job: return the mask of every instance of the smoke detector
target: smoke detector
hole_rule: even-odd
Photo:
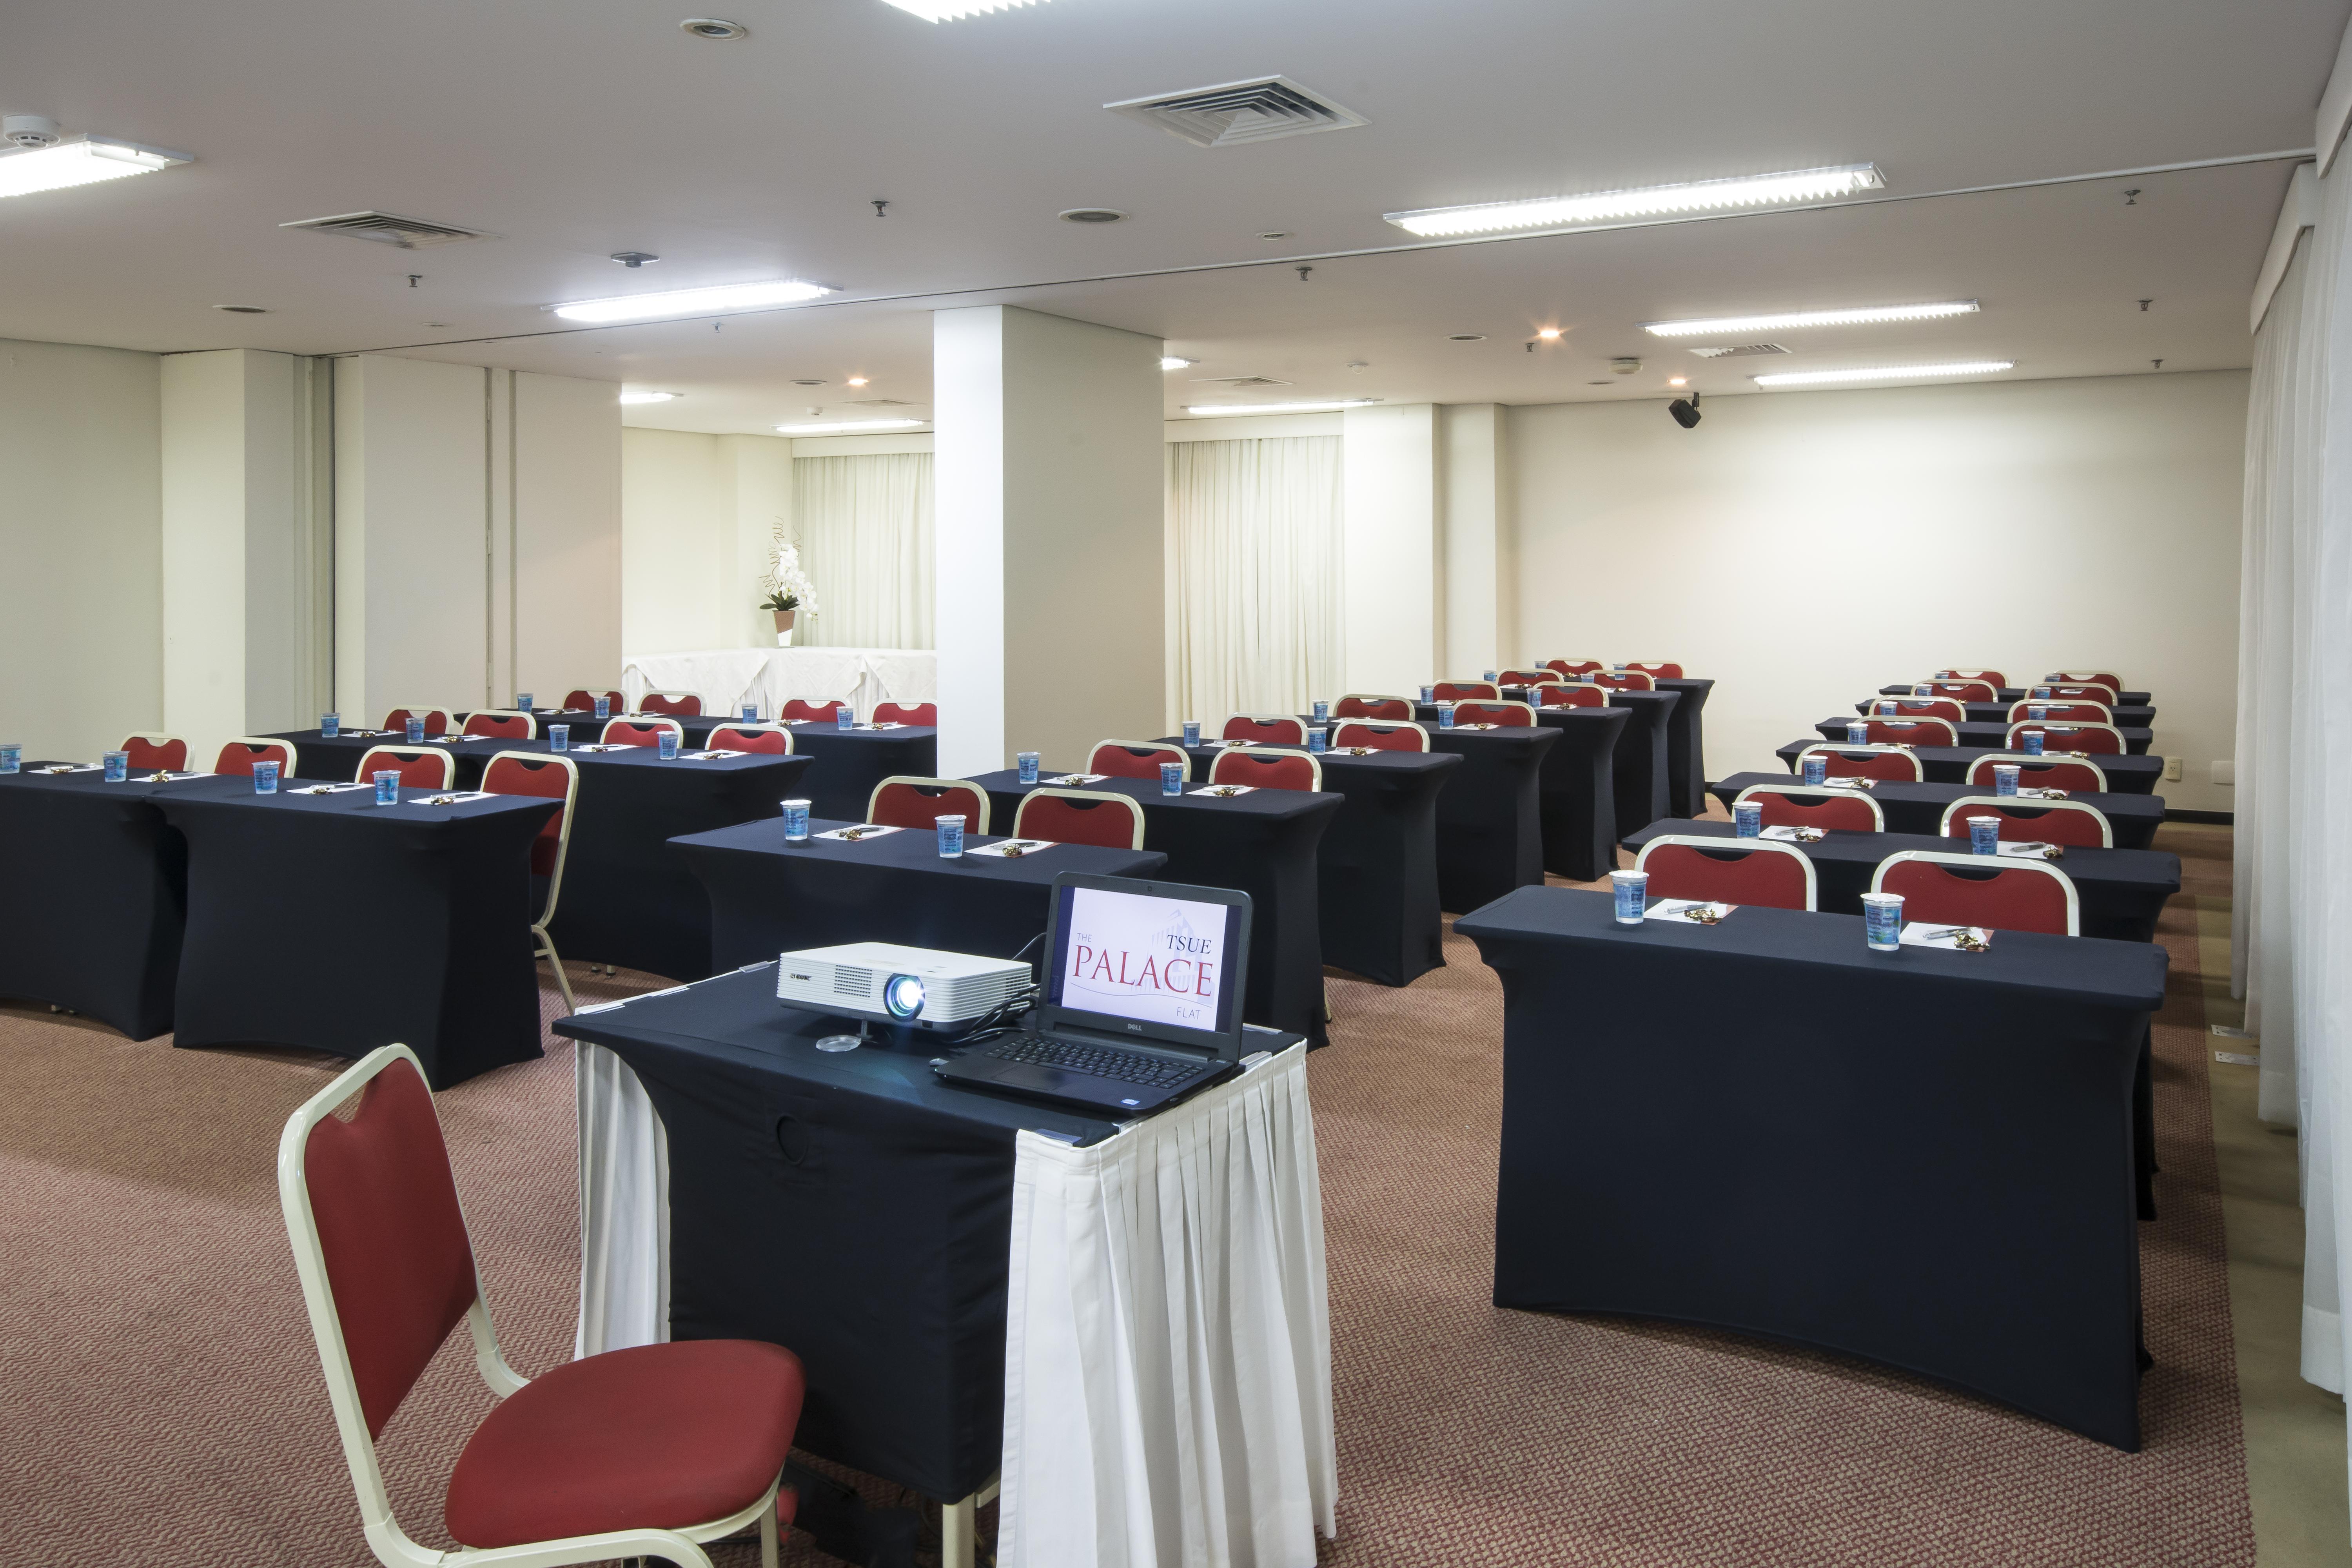
[[[36,149],[54,145],[60,140],[58,123],[48,117],[37,115],[9,115],[0,119],[0,138],[18,148]]]
[[[1195,89],[1108,103],[1106,109],[1158,127],[1198,147],[1218,147],[1367,125],[1367,119],[1285,77],[1275,75]]]
[[[1610,368],[1618,376],[1627,376],[1635,374],[1642,368],[1642,363],[1638,358],[1629,357],[1619,357],[1612,360]]]

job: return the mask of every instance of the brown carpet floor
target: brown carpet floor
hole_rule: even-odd
[[[2181,900],[2164,921],[2174,983],[2156,1035],[2162,1220],[2142,1227],[2147,1341],[2158,1363],[2144,1384],[2145,1452],[2130,1457],[1954,1392],[1843,1359],[1664,1324],[1496,1311],[1488,1300],[1499,1088],[1499,988],[1466,941],[1448,939],[1449,967],[1402,991],[1334,978],[1334,1045],[1310,1064],[1326,1193],[1342,1491],[1334,1566],[1748,1568],[1752,1565],[2060,1564],[2243,1568],[2252,1562],[2206,1086],[2193,911]],[[0,1505],[9,1564],[330,1568],[369,1563],[292,1278],[270,1168],[282,1118],[341,1065],[290,1052],[182,1052],[21,1006],[0,1019]],[[569,1047],[551,1037],[547,1059],[487,1075],[440,1098],[495,1316],[511,1359],[528,1373],[568,1355],[576,1299],[576,1197]],[[402,1518],[417,1538],[442,1544],[437,1489],[458,1445],[488,1404],[457,1335],[383,1442]],[[2167,828],[2193,894],[2227,879],[2226,832]],[[644,976],[593,982],[574,973],[583,1002],[646,987]],[[2018,1092],[2032,1092],[2031,1061],[2015,1060]],[[803,1542],[787,1561],[826,1563]]]

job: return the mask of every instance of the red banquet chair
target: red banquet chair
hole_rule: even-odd
[[[2009,750],[2023,750],[2023,737],[2030,732],[2042,731],[2045,752],[2059,753],[2079,752],[2095,754],[2123,755],[2126,749],[2119,728],[2108,723],[2080,723],[2062,725],[2052,721],[2029,721],[2011,724],[2006,740]]]
[[[1191,782],[1191,756],[1180,746],[1167,743],[1114,740],[1099,741],[1091,752],[1085,771],[1108,776],[1137,778],[1158,782],[1162,763],[1175,763],[1182,768],[1181,779]]]
[[[127,766],[131,773],[186,770],[187,744],[183,738],[159,733],[134,733],[125,737],[117,749],[128,753]]]
[[[595,699],[602,696],[608,701],[608,715],[625,712],[626,701],[624,692],[616,689],[576,689],[567,693],[564,701],[566,710],[593,712]]]
[[[1236,714],[1227,718],[1220,738],[1227,740],[1244,740],[1276,745],[1303,746],[1306,742],[1306,724],[1294,715]]]
[[[1468,700],[1500,700],[1499,683],[1482,681],[1448,680],[1433,683],[1433,701],[1448,702]]]
[[[2111,709],[2119,705],[2120,689],[2095,683],[2061,683],[2043,682],[2036,684],[2049,686],[2053,699],[2083,700],[2098,702]]]
[[[2048,674],[2040,684],[2071,684],[2102,686],[2117,694],[2123,689],[2120,677],[2111,672],[2096,671],[2061,671]]]
[[[1629,670],[1640,671],[1649,675],[1654,679],[1680,679],[1685,678],[1684,668],[1679,663],[1651,661],[1629,661],[1627,667]]]
[[[1939,673],[1938,679],[1984,681],[1997,689],[2008,687],[2011,683],[2005,674],[1997,670],[1976,668],[1951,668]]]
[[[2086,803],[2065,800],[2038,801],[2021,805],[2013,797],[1962,796],[1948,806],[1938,826],[1942,837],[1966,839],[1971,836],[1968,818],[1990,815],[2000,819],[1998,838],[2007,841],[2042,841],[2081,847],[2113,847],[2112,826],[2104,812]]]
[[[844,699],[806,700],[795,698],[786,701],[780,718],[784,722],[823,721],[828,723],[837,722],[836,709],[850,705]]]
[[[1536,723],[1534,708],[1528,703],[1509,700],[1463,700],[1453,705],[1456,724],[1489,723],[1507,727],[1531,727]]]
[[[2079,902],[2074,882],[2055,866],[2032,858],[1990,863],[1989,858],[1937,852],[1900,851],[1881,862],[1874,875],[1871,891],[1900,894],[1905,900],[1903,921],[1984,927],[2071,936],[2079,934]]]
[[[895,775],[881,780],[870,794],[866,821],[874,825],[921,830],[933,830],[940,816],[962,814],[967,836],[982,836],[989,832],[989,800],[981,786],[967,780]]]
[[[1650,839],[1640,850],[1633,868],[1649,872],[1648,892],[1652,897],[1717,900],[1810,911],[1816,908],[1817,880],[1811,858],[1794,846],[1769,840],[1668,835]]]
[[[1970,763],[1965,782],[1969,785],[1990,788],[1996,784],[1995,766],[2014,763],[2020,767],[2020,787],[2058,788],[2073,792],[2106,793],[2108,786],[2105,771],[2095,763],[2084,759],[2033,757],[2021,752],[1990,752],[1978,757]]]
[[[1901,721],[1870,716],[1863,720],[1870,742],[1877,744],[1948,747],[1958,746],[1958,739],[1956,726],[1948,721],[1930,717]]]
[[[1804,755],[1821,752],[1826,759],[1826,774],[1831,777],[1867,777],[1891,782],[1923,782],[1925,771],[1918,758],[1910,752],[1893,747],[1841,745],[1826,743],[1808,746],[1799,754],[1792,771],[1801,773]]]
[[[551,799],[561,802],[561,809],[544,826],[531,845],[531,871],[534,878],[548,880],[544,906],[531,925],[536,954],[548,957],[568,1011],[577,1011],[562,963],[548,932],[557,908],[578,788],[578,767],[569,757],[531,752],[503,752],[494,755],[485,770],[480,788],[489,794]]]
[[[370,1546],[385,1564],[581,1563],[634,1557],[711,1568],[701,1544],[757,1524],[763,1568],[775,1568],[779,1524],[792,1516],[794,1494],[778,1489],[801,1410],[805,1383],[798,1359],[776,1344],[740,1340],[686,1340],[635,1347],[571,1361],[528,1381],[507,1363],[495,1334],[431,1093],[416,1057],[404,1045],[375,1049],[292,1113],[279,1139],[277,1169],[282,1210],[337,1428]],[[375,1443],[459,1321],[468,1326],[477,1370],[499,1401],[466,1443],[446,1484],[444,1523],[462,1549],[446,1553],[413,1541],[395,1519]],[[356,1094],[357,1110],[347,1121],[335,1112]]]
[[[1425,727],[1414,722],[1379,723],[1359,720],[1339,724],[1331,736],[1330,743],[1334,750],[1345,751],[1359,748],[1372,750],[1427,752],[1428,735]]]
[[[648,692],[638,707],[641,713],[693,716],[700,716],[703,710],[701,699],[698,694],[682,692]]]
[[[936,702],[921,702],[909,705],[886,701],[876,704],[871,720],[876,723],[893,722],[913,726],[936,727],[938,723],[938,710]]]
[[[1866,795],[1844,791],[1826,791],[1811,786],[1766,784],[1747,786],[1735,798],[1735,805],[1754,799],[1759,805],[1761,826],[1807,826],[1830,830],[1885,832],[1884,813],[1876,801]]]
[[[1144,815],[1140,805],[1131,796],[1117,792],[1095,793],[1076,789],[1040,787],[1024,794],[1015,812],[1014,837],[1140,851],[1144,843]]]
[[[1937,718],[1948,721],[1956,725],[1967,720],[1965,704],[1952,698],[1893,698],[1880,697],[1872,699],[1864,710],[1868,715],[1901,719]]]
[[[1652,676],[1641,670],[1628,669],[1622,671],[1602,670],[1592,672],[1587,677],[1592,683],[1610,689],[1647,691],[1655,689],[1655,682]]]
[[[608,721],[600,735],[601,743],[646,747],[658,747],[660,734],[666,731],[677,735],[683,745],[684,728],[674,719],[650,718],[635,720],[615,718]]]
[[[423,731],[427,737],[447,734],[452,727],[449,713],[444,710],[421,706],[404,706],[393,708],[388,711],[382,728],[392,732],[404,734],[408,720],[413,716],[423,720]]]
[[[1317,792],[1322,788],[1319,761],[1308,752],[1268,748],[1250,751],[1230,750],[1222,752],[1212,766],[1209,782],[1213,785],[1226,784]]]
[[[2006,718],[2011,725],[2030,720],[2030,710],[2036,706],[2043,708],[2045,721],[2063,723],[2082,722],[2110,724],[2114,722],[2113,710],[2104,702],[2087,700],[2041,700],[2027,698],[2011,705]]]
[[[792,754],[793,750],[791,731],[777,725],[740,724],[715,726],[707,736],[706,746],[713,750],[731,750],[759,754]]]
[[[1599,708],[1607,706],[1606,689],[1580,679],[1542,687],[1536,691],[1538,705],[1545,707],[1587,707]]]
[[[297,750],[293,743],[265,737],[239,737],[227,742],[220,750],[212,771],[216,774],[251,776],[256,763],[273,761],[278,763],[281,781],[289,780],[296,775]]]
[[[391,771],[399,773],[401,787],[446,792],[454,786],[456,763],[453,754],[444,748],[379,745],[369,748],[362,755],[354,775],[355,783],[372,783],[375,772]]]
[[[1336,719],[1357,718],[1411,721],[1414,717],[1415,706],[1412,699],[1363,693],[1352,693],[1341,697],[1331,708],[1331,716]]]
[[[462,733],[505,739],[529,740],[537,738],[537,725],[533,714],[517,711],[476,711],[467,716]]]
[[[1929,688],[1928,696],[1951,698],[1963,702],[1993,703],[2000,700],[2000,690],[1990,683],[1979,679],[1938,679],[1926,683]]]
[[[1559,672],[1544,667],[1533,669],[1506,669],[1498,673],[1497,686],[1530,687],[1538,685],[1558,683],[1565,679]]]
[[[1608,667],[1604,662],[1595,659],[1570,660],[1559,658],[1540,661],[1544,667],[1554,670],[1570,679],[1606,670]]]

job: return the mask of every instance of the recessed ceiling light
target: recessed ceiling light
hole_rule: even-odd
[[[1035,3],[1035,0],[887,0],[887,4],[929,21],[938,22],[1003,10]]]
[[[740,23],[717,18],[689,18],[679,23],[680,28],[693,37],[712,41],[736,41],[748,37],[748,28]]]
[[[673,290],[565,303],[550,307],[557,316],[569,320],[596,322],[613,322],[716,313],[803,302],[837,291],[830,286],[798,280],[786,279]]]
[[[801,386],[821,386],[827,384],[824,378],[794,378],[791,384]]]
[[[625,391],[618,395],[618,402],[625,405],[651,405],[674,400],[679,395],[660,391]]]
[[[1557,340],[1562,336],[1562,330],[1555,327],[1546,327],[1538,330],[1536,335],[1539,339],[1549,341]]]
[[[812,424],[781,425],[774,427],[779,433],[798,436],[851,434],[917,428],[929,422],[918,419],[879,419]]]
[[[31,150],[0,154],[0,197],[23,195],[103,182],[163,170],[194,161],[190,154],[154,149],[108,138],[85,136]]]
[[[1171,356],[1163,356],[1160,361],[1160,368],[1164,372],[1171,372],[1190,367],[1198,363],[1192,360]]]
[[[1662,337],[1712,335],[1780,331],[1792,329],[1943,318],[1977,312],[1979,309],[1978,300],[1965,300],[1892,306],[1824,310],[1647,322],[1641,323],[1644,331]]]
[[[1255,237],[1264,241],[1273,241],[1291,237],[1291,231],[1261,231]]]
[[[1511,229],[1557,227],[1628,217],[1780,205],[1843,195],[1884,184],[1874,164],[1864,163],[1759,175],[1520,201],[1473,205],[1384,214],[1384,220],[1420,236],[1452,236]]]
[[[2014,361],[1981,361],[1903,366],[1873,367],[1846,370],[1780,373],[1759,375],[1752,378],[1759,385],[1775,386],[1983,374],[2006,371],[2014,367]]]
[[[1233,405],[1192,405],[1184,409],[1187,414],[1198,416],[1270,415],[1333,411],[1369,405],[1382,401],[1379,399],[1347,399],[1272,404]]]
[[[1486,334],[1466,333],[1449,334],[1448,341],[1461,342],[1486,341]]]
[[[854,387],[863,387],[869,384],[869,378],[862,376],[852,376],[846,379],[845,384]]]
[[[214,309],[229,313],[250,314],[270,313],[269,308],[243,305],[215,305]]]
[[[1674,387],[1681,387],[1687,384],[1687,378],[1684,376],[1675,376],[1668,378],[1667,385]]]
[[[1130,215],[1125,211],[1100,207],[1080,207],[1062,211],[1056,215],[1062,221],[1086,225],[1105,225],[1126,220]]]

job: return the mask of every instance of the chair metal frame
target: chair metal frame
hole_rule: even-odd
[[[2046,875],[2055,879],[2065,894],[2067,936],[2080,935],[2079,897],[2073,879],[2056,867],[2040,859],[2022,858],[1998,858],[1998,864],[1987,864],[1997,858],[1935,851],[1904,850],[1885,858],[1874,870],[1870,891],[1882,892],[1889,868],[1906,862],[1944,865],[1979,871],[1993,870],[2002,874],[2020,871],[2031,875]],[[1906,921],[1911,918],[1906,904]]]
[[[976,812],[966,813],[968,836],[984,836],[989,833],[990,802],[986,790],[968,779],[901,775],[889,775],[878,781],[869,795],[866,822],[874,823],[877,805],[884,791],[895,784],[907,784],[924,788],[938,786],[942,788],[942,801],[951,795],[968,792],[978,803]],[[950,815],[950,811],[943,810],[935,815]]]
[[[1244,777],[1225,778],[1221,776],[1229,760],[1287,756],[1304,758],[1310,764],[1313,791],[1319,792],[1323,789],[1320,760],[1312,752],[1301,748],[1255,746],[1247,749],[1228,749],[1221,752],[1212,765],[1208,781],[1211,785],[1255,784],[1254,780]],[[1256,787],[1286,787],[1257,784]]]
[[[1804,871],[1805,900],[1804,909],[1808,913],[1819,910],[1817,872],[1809,856],[1793,844],[1774,840],[1688,835],[1662,835],[1645,841],[1636,857],[1634,869],[1643,869],[1654,850],[1665,846],[1679,846],[1709,852],[1759,852],[1793,856]]]
[[[2116,750],[2110,753],[2090,752],[2085,755],[2129,755],[2127,745],[2119,727],[2108,722],[2080,721],[2050,720],[2027,720],[2012,721],[2006,731],[2005,742],[2009,749],[2017,750],[2021,732],[2037,729],[2046,732],[2074,731],[2100,731],[2113,736]]]
[[[1995,783],[1990,770],[1997,764],[2018,763],[2021,769],[2068,766],[2088,769],[2095,776],[2097,785],[2095,793],[2109,793],[2106,773],[2093,757],[2078,758],[2062,754],[2031,755],[2023,752],[1992,752],[1979,756],[1971,762],[1963,782],[1971,786],[1990,786]],[[2021,787],[2027,785],[2021,770]]]
[[[1131,820],[1131,848],[1139,851],[1144,847],[1145,815],[1139,803],[1131,796],[1118,791],[1094,791],[1055,786],[1039,786],[1024,794],[1016,808],[1013,836],[1017,837],[1044,837],[1026,833],[1024,821],[1030,802],[1041,796],[1074,798],[1106,805],[1122,802]]]
[[[1359,725],[1379,731],[1411,731],[1419,738],[1418,752],[1426,752],[1430,749],[1428,727],[1414,721],[1394,721],[1350,717],[1334,721],[1329,742],[1332,751],[1347,750],[1347,743],[1340,740],[1340,733],[1348,727]],[[1408,748],[1394,747],[1372,749],[1403,751]]]
[[[1951,830],[1956,817],[1990,809],[1997,812],[2074,813],[2086,815],[2097,824],[2101,833],[2101,847],[2114,847],[2113,825],[2104,811],[2086,803],[2071,800],[2045,800],[1989,795],[1971,795],[1958,798],[1946,808],[1939,820],[1938,837],[1965,837],[1967,834],[1954,835]]]
[[[1859,801],[1868,805],[1875,825],[1871,831],[1886,832],[1885,815],[1880,804],[1867,792],[1833,789],[1801,784],[1763,783],[1745,786],[1734,798],[1734,805],[1759,794],[1810,797],[1823,803],[1850,800]]]
[[[1095,762],[1106,747],[1114,747],[1131,751],[1143,750],[1160,753],[1171,753],[1172,760],[1182,766],[1181,782],[1192,782],[1191,765],[1192,760],[1190,753],[1180,742],[1105,739],[1098,742],[1089,750],[1086,772],[1101,773]],[[1142,775],[1108,775],[1138,777]]]
[[[1885,781],[1889,782],[1925,782],[1924,765],[1915,752],[1900,745],[1873,742],[1857,745],[1850,742],[1822,742],[1804,746],[1794,760],[1792,771],[1801,776],[1804,757],[1815,752],[1852,754],[1864,752],[1902,756],[1909,761],[1914,775],[1910,781]]]
[[[438,759],[441,764],[442,783],[426,788],[446,792],[455,788],[456,759],[452,752],[443,747],[425,745],[411,746],[401,744],[372,744],[362,754],[354,775],[354,783],[368,784],[373,782],[373,773],[376,771],[394,771],[370,767],[371,761],[381,755],[394,756],[404,762]]]
[[[568,1012],[576,1014],[577,1008],[563,966],[548,930],[554,918],[568,857],[568,844],[572,830],[580,775],[577,764],[566,755],[556,753],[502,752],[494,754],[485,765],[482,785],[486,793],[505,794],[488,788],[492,772],[500,761],[510,757],[525,763],[557,765],[564,771],[568,784],[562,800],[555,861],[544,908],[530,928],[536,942],[534,957],[543,954],[550,960]],[[515,795],[509,798],[553,798],[533,795]]]

